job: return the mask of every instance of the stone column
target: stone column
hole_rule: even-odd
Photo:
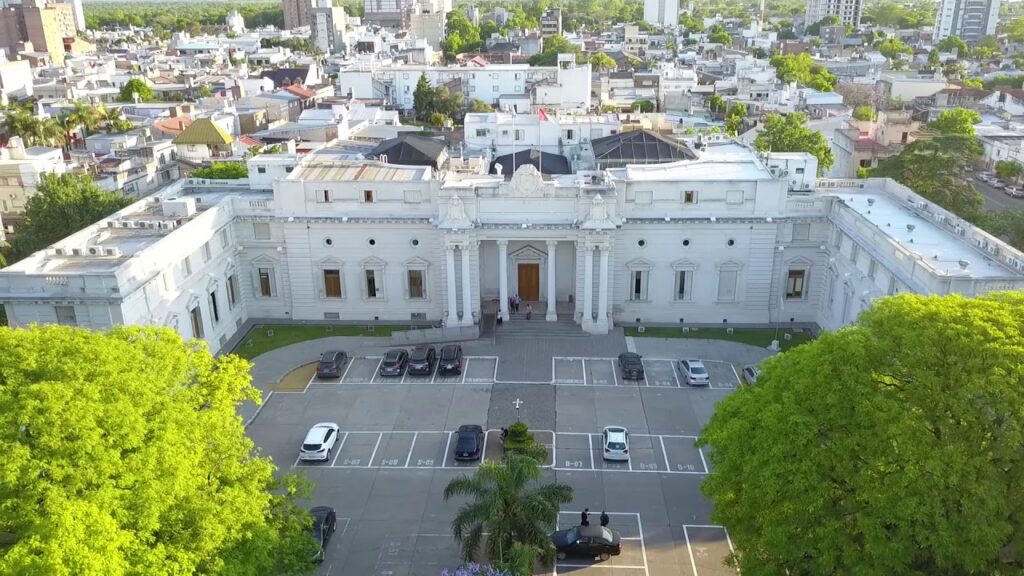
[[[593,246],[584,245],[584,275],[583,298],[583,308],[582,327],[589,332],[593,326]]]
[[[607,333],[609,326],[608,320],[609,280],[608,276],[610,246],[600,246],[600,256],[598,314],[596,329]]]
[[[458,325],[457,294],[456,289],[455,266],[455,255],[454,257],[455,247],[449,244],[446,248],[447,289],[448,307],[448,314],[445,325],[450,326]]]
[[[472,313],[471,272],[470,267],[470,243],[468,242],[461,246],[462,256],[462,293],[463,299],[462,322],[465,326],[474,324]]]
[[[548,251],[547,260],[547,302],[546,321],[552,322],[557,321],[556,300],[556,255],[557,241],[549,240],[546,243]]]
[[[508,254],[507,250],[508,244],[508,240],[497,240],[499,255],[499,314],[503,321],[508,321],[510,317],[509,306],[508,279]]]

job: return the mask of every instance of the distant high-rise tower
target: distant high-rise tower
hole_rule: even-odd
[[[84,10],[82,3],[82,0],[71,0],[72,5],[75,18],[76,27],[78,31],[85,31],[86,29]]]
[[[308,26],[312,23],[310,17],[313,5],[312,0],[282,0],[284,16],[284,25],[285,29],[292,29],[304,26]]]
[[[644,0],[644,20],[653,25],[662,27],[677,26],[679,17],[679,0]]]
[[[969,44],[974,44],[985,36],[995,34],[1001,0],[942,0],[937,10],[934,32],[935,43],[950,36],[958,36]]]
[[[860,26],[862,11],[862,0],[807,0],[806,15],[805,22],[809,25],[817,23],[827,16],[833,15],[839,18],[842,24],[856,27]]]

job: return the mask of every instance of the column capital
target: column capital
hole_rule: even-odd
[[[587,253],[593,252],[596,247],[596,246],[593,245],[588,243],[584,243],[583,246],[584,251],[589,252]]]
[[[499,246],[508,246],[509,242],[507,239],[498,239],[500,240],[496,240],[496,244]]]
[[[602,252],[605,253],[609,252],[611,248],[609,244],[603,244],[596,247]]]
[[[546,245],[550,247],[551,246],[555,246],[559,243],[558,242],[557,240],[546,240]]]

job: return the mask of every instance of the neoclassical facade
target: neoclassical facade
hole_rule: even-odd
[[[259,155],[249,160],[250,179],[235,182],[182,180],[0,272],[0,298],[12,325],[53,322],[103,328],[118,324],[166,324],[219,350],[246,320],[309,320],[345,322],[441,323],[464,327],[498,315],[515,322],[508,300],[515,295],[534,309],[537,321],[574,322],[581,330],[599,335],[619,324],[724,324],[815,323],[830,330],[850,322],[875,298],[900,292],[977,294],[1024,287],[1024,255],[889,180],[816,181],[816,159],[799,153],[761,155],[737,144],[708,145],[691,160],[544,176],[530,164],[507,176],[351,159],[326,151],[305,156]]]

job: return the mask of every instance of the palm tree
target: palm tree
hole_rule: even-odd
[[[75,100],[72,111],[68,115],[68,122],[82,131],[82,138],[88,137],[90,133],[98,129],[100,123],[100,119],[97,108],[92,107],[86,100]]]
[[[530,573],[537,558],[549,564],[554,558],[554,549],[548,535],[557,520],[560,505],[569,503],[572,499],[572,487],[557,483],[532,486],[541,476],[541,466],[537,459],[519,454],[507,454],[501,462],[486,461],[472,475],[455,478],[446,486],[444,497],[446,501],[455,496],[469,497],[470,501],[462,505],[452,523],[454,538],[461,543],[465,560],[471,560],[479,551],[487,532],[487,552],[495,566],[513,570],[513,574]]]

